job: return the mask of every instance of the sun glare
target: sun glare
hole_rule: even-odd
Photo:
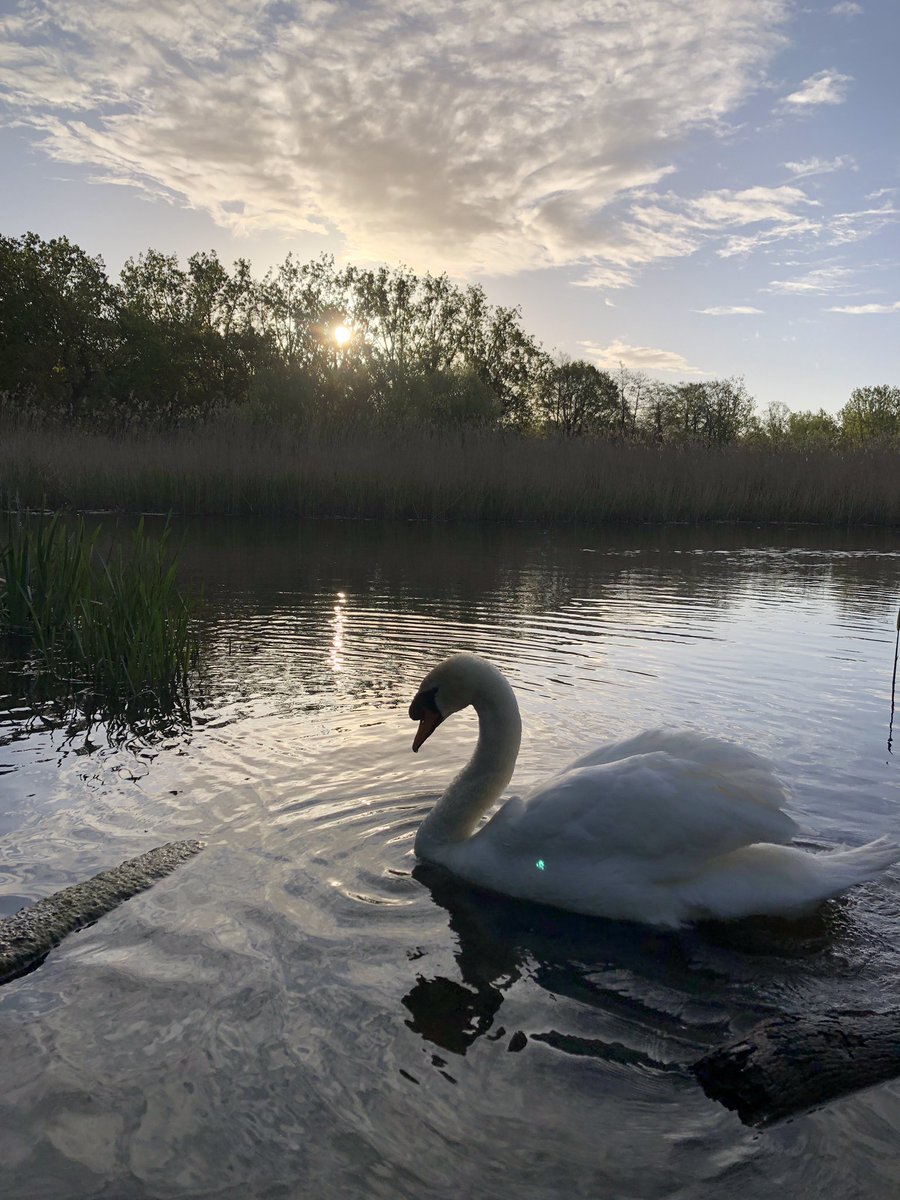
[[[333,333],[334,338],[339,346],[345,346],[352,336],[352,331],[345,324],[340,324],[334,328]]]

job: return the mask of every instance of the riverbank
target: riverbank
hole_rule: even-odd
[[[59,429],[7,428],[0,437],[0,499],[5,505],[140,512],[283,515],[305,517],[558,521],[562,522],[773,521],[900,525],[900,451],[887,449],[801,451],[735,446],[721,448],[629,445],[598,441],[530,438],[510,433],[362,432],[305,435],[269,427],[220,426],[165,433],[104,434]]]

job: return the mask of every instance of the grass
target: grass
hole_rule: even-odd
[[[836,451],[773,450],[741,446],[719,448],[628,445],[598,441],[530,438],[495,432],[350,432],[328,435],[225,423],[176,433],[112,434],[10,427],[0,439],[0,502],[40,505],[45,497],[54,507],[142,512],[441,519],[601,522],[791,521],[841,524],[900,525],[900,451],[882,448]]]
[[[17,515],[8,518],[5,535],[0,535],[0,633],[4,638],[7,658],[22,659],[29,674],[52,677],[56,685],[86,693],[95,708],[98,704],[114,715],[129,709],[166,709],[185,700],[188,674],[196,664],[198,647],[194,609],[176,590],[175,564],[168,550],[168,528],[159,540],[147,537],[141,520],[127,545],[102,556],[98,551],[96,533],[89,534],[82,518],[66,523],[58,514],[27,519]]]

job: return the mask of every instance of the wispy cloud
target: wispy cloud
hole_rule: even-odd
[[[666,259],[686,257],[704,246],[715,246],[718,254],[728,256],[743,253],[771,241],[817,229],[821,219],[813,221],[801,214],[819,208],[819,202],[811,199],[798,187],[781,185],[776,187],[757,186],[743,189],[719,189],[686,199],[670,192],[662,193],[644,192],[623,212],[618,221],[595,240],[594,251],[611,265],[593,267],[580,282],[584,286],[607,288],[627,286],[635,281],[635,267]],[[754,226],[761,227],[748,234],[733,232]]]
[[[794,162],[785,162],[785,167],[797,178],[826,174],[846,169],[856,169],[856,163],[851,155],[839,155],[832,159],[822,159],[814,156],[808,159]]]
[[[831,245],[840,245],[860,241],[897,223],[900,218],[900,209],[895,208],[892,203],[885,203],[879,207],[839,213],[830,218],[825,229],[825,240]]]
[[[800,109],[807,109],[824,105],[834,105],[843,103],[846,98],[848,86],[852,81],[852,77],[833,70],[823,70],[805,79],[797,90],[784,97],[782,104]]]
[[[606,346],[601,346],[594,342],[586,341],[580,342],[589,356],[600,368],[614,370],[621,366],[631,369],[651,370],[675,374],[709,374],[701,369],[690,365],[682,355],[672,351],[651,347],[630,345],[617,338]]]
[[[737,191],[721,190],[709,193],[690,202],[690,210],[699,218],[704,220],[711,226],[730,227],[747,225],[762,222],[781,222],[794,220],[798,208],[818,205],[818,201],[809,199],[801,189],[792,186],[766,187],[758,186]]]
[[[863,11],[863,6],[855,0],[841,0],[829,9],[829,13],[832,15],[845,18],[853,18],[862,15]]]
[[[771,293],[789,295],[824,295],[836,292],[846,292],[854,289],[858,274],[854,268],[838,265],[828,265],[814,269],[792,279],[774,280],[761,290]]]
[[[855,315],[888,314],[893,313],[900,313],[900,300],[890,304],[885,304],[873,303],[855,306],[832,306],[827,311]]]
[[[700,310],[696,310],[700,315],[720,316],[743,315],[755,315],[760,314],[764,311],[754,306],[714,306]]]
[[[573,281],[576,286],[601,289],[619,289],[632,286],[636,280],[634,271],[627,268],[596,265],[590,268],[582,277]]]
[[[745,257],[765,247],[782,242],[811,247],[835,247],[863,241],[900,221],[900,211],[888,201],[878,207],[826,214],[790,216],[787,212],[782,219],[774,219],[772,223],[748,233],[738,233],[729,237],[718,247],[717,252],[722,257]]]
[[[818,236],[821,228],[819,221],[799,217],[791,220],[775,223],[766,228],[757,230],[747,234],[735,234],[726,239],[717,249],[717,254],[722,258],[738,257],[745,258],[757,251],[780,242],[801,241],[805,238]]]
[[[523,6],[515,0],[431,0],[372,0],[364,6],[331,0],[211,0],[202,6],[167,0],[137,7],[132,0],[31,0],[0,26],[7,120],[38,130],[45,150],[60,161],[85,165],[105,179],[140,186],[207,213],[233,231],[314,231],[338,234],[352,255],[473,273],[578,263],[593,286],[623,285],[640,264],[693,252],[713,214],[699,211],[665,224],[629,207],[671,172],[671,150],[688,132],[723,121],[761,84],[791,8],[787,0],[697,0],[687,7],[656,0],[585,5],[579,0]]]

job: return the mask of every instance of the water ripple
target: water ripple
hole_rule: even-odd
[[[896,769],[884,746],[900,552],[879,535],[755,531],[564,531],[209,524],[186,529],[186,568],[208,595],[207,665],[188,729],[124,742],[43,725],[13,697],[0,724],[0,900],[8,910],[167,839],[202,835],[208,849],[180,872],[70,939],[36,972],[0,991],[5,1090],[0,1099],[0,1152],[10,1169],[6,1200],[82,1196],[410,1197],[606,1196],[767,1198],[773,1193],[894,1196],[900,1089],[888,1084],[757,1136],[705,1097],[685,1070],[689,1061],[775,1012],[897,1005],[900,880],[891,875],[797,926],[765,922],[667,932],[573,916],[469,888],[413,858],[414,831],[473,745],[474,720],[460,713],[415,757],[406,709],[423,674],[444,654],[464,648],[487,654],[510,676],[521,701],[525,735],[513,789],[528,787],[597,742],[658,724],[688,724],[732,737],[776,759],[808,836],[819,847],[897,830]]]

